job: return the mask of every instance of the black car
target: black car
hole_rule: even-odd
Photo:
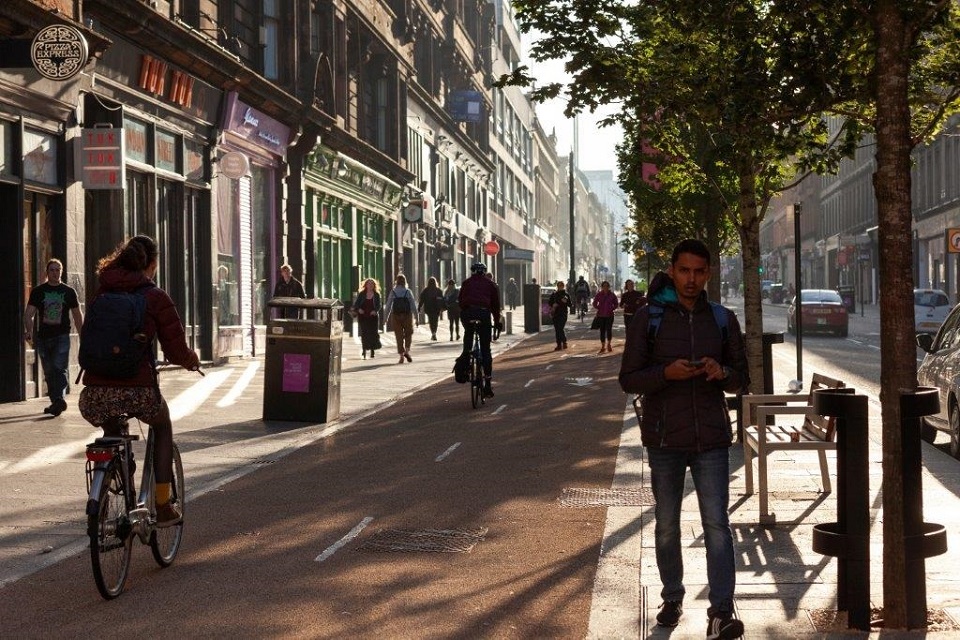
[[[937,430],[947,432],[950,437],[949,451],[955,457],[960,457],[960,304],[950,312],[935,336],[929,333],[919,333],[916,338],[917,344],[926,354],[918,369],[918,380],[920,385],[938,389],[940,404],[940,414],[925,417],[922,432],[922,438],[928,442],[934,442]]]

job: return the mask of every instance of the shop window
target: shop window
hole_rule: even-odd
[[[0,176],[7,176],[11,177],[17,175],[16,165],[13,159],[13,137],[14,135],[12,123],[0,120]]]
[[[56,137],[46,133],[28,130],[23,131],[23,176],[25,180],[48,185],[59,185],[57,170],[58,164],[58,142]]]
[[[219,183],[217,209],[218,214],[217,229],[218,269],[217,273],[219,326],[237,325],[240,323],[239,308],[239,251],[236,228],[235,212],[239,210],[239,181],[229,180],[221,180]]]

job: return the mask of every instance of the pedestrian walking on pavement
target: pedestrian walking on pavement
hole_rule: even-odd
[[[604,280],[601,284],[600,288],[595,295],[593,299],[592,305],[597,311],[594,322],[599,329],[601,346],[598,353],[612,352],[612,331],[614,319],[614,315],[619,303],[616,294],[611,291],[611,287],[609,281]]]
[[[71,316],[78,334],[82,328],[83,320],[76,290],[62,282],[63,264],[59,259],[53,258],[46,263],[46,281],[31,290],[23,318],[24,338],[27,343],[32,343],[41,363],[48,395],[51,404],[43,410],[45,414],[58,416],[68,407],[64,397],[68,384],[68,372],[70,348],[70,322]]]
[[[273,297],[284,297],[305,298],[306,296],[302,283],[292,275],[292,267],[288,264],[283,264],[280,268],[280,278],[277,282],[274,289]],[[300,309],[296,307],[283,306],[278,308],[278,317],[296,319],[300,317]]]
[[[368,277],[364,282],[353,304],[351,310],[357,319],[358,323],[362,349],[362,358],[366,360],[366,353],[369,349],[371,358],[375,358],[375,351],[382,347],[379,330],[379,313],[381,309],[381,300],[377,280]]]
[[[459,290],[454,279],[449,279],[443,293],[444,306],[447,312],[450,334],[450,341],[460,340],[460,310],[458,298],[459,296]]]
[[[620,298],[620,306],[623,310],[624,323],[625,329],[629,329],[630,323],[638,309],[646,304],[646,297],[643,292],[635,289],[635,285],[633,280],[627,279],[624,284],[625,289]]]
[[[507,303],[510,309],[511,310],[515,310],[517,305],[519,302],[520,292],[519,287],[514,278],[509,278],[506,288]]]
[[[740,325],[734,313],[725,307],[727,330],[720,327],[704,289],[710,275],[711,254],[703,242],[687,238],[674,248],[668,274],[659,274],[649,288],[648,305],[637,312],[627,335],[618,381],[625,392],[642,395],[641,434],[651,472],[651,481],[655,502],[655,553],[662,586],[662,603],[656,620],[660,626],[675,627],[681,618],[684,595],[680,517],[686,471],[689,466],[697,494],[706,552],[709,598],[707,638],[737,638],[743,635],[743,623],[733,617],[735,562],[733,539],[728,516],[730,471],[728,450],[732,444],[732,433],[724,392],[735,393],[748,384],[747,361]],[[650,327],[651,307],[663,311],[651,337]]]
[[[418,311],[426,313],[431,333],[431,341],[437,341],[437,333],[439,318],[442,312],[444,304],[443,293],[439,287],[436,278],[430,277],[426,288],[421,292],[418,302]]]
[[[183,326],[174,302],[166,292],[155,285],[154,280],[159,263],[158,244],[149,236],[139,235],[131,239],[122,247],[100,260],[97,269],[101,292],[142,292],[146,306],[143,329],[148,347],[141,358],[137,373],[132,378],[114,378],[85,371],[83,378],[84,387],[78,403],[82,417],[91,424],[104,430],[106,436],[118,437],[116,418],[125,413],[153,426],[155,438],[154,472],[156,481],[155,502],[157,509],[157,527],[175,526],[182,518],[182,505],[171,502],[171,486],[173,470],[173,451],[172,422],[168,406],[160,391],[152,345],[158,337],[165,360],[189,370],[199,370],[200,362],[196,353],[187,345]]]
[[[568,348],[565,327],[568,318],[568,314],[573,311],[573,303],[563,281],[557,281],[557,290],[550,295],[548,302],[555,332],[557,347],[553,350],[557,351]]]
[[[395,285],[388,295],[386,303],[386,314],[387,326],[392,328],[395,336],[397,348],[400,357],[398,363],[402,364],[405,360],[412,363],[410,352],[414,327],[416,321],[414,311],[416,303],[413,293],[407,287],[405,275],[401,274],[395,278]]]

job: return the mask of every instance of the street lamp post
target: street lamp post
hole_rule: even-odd
[[[802,357],[802,315],[801,311],[802,303],[801,251],[800,236],[800,216],[802,209],[802,203],[794,203],[794,250],[795,286],[796,304],[794,305],[796,338],[797,380],[798,384],[797,391],[802,390],[803,380]]]

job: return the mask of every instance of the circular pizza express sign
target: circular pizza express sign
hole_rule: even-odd
[[[40,30],[35,37],[31,46],[31,59],[36,70],[47,79],[58,81],[64,81],[78,74],[86,66],[88,59],[88,45],[81,31],[70,25],[50,25]]]

